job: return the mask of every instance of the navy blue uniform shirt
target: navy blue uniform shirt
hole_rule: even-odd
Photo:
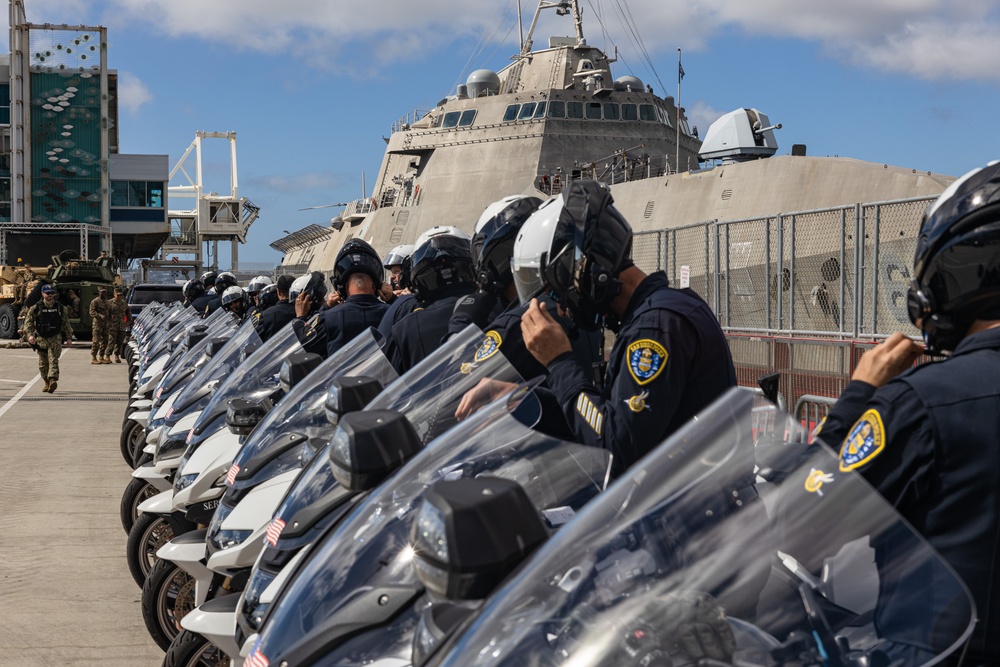
[[[458,299],[471,291],[471,287],[462,287],[458,292],[436,299],[425,308],[415,310],[393,326],[383,350],[393,367],[400,376],[416,365],[437,348],[448,327],[450,316]]]
[[[370,327],[377,327],[389,307],[372,294],[350,295],[343,303],[320,312],[311,318],[305,326],[296,331],[299,340],[306,352],[312,352],[327,358],[356,336]]]
[[[972,661],[1000,662],[1000,328],[985,330],[963,339],[949,359],[914,367],[879,389],[859,380],[850,382],[820,429],[819,437],[830,446],[839,447],[841,470],[858,470],[928,541],[962,577],[976,601],[979,620],[969,650]]]
[[[401,320],[415,310],[421,308],[419,303],[412,294],[405,294],[397,297],[389,306],[377,328],[384,339],[388,338],[394,326]]]
[[[281,301],[267,309],[263,312],[259,320],[255,325],[255,328],[262,341],[266,341],[291,321],[295,319],[295,306],[286,299]]]
[[[613,471],[618,475],[650,451],[727,389],[736,385],[735,371],[727,342],[715,317],[705,302],[694,291],[670,289],[665,273],[657,272],[646,277],[636,289],[621,319],[622,325],[610,355],[603,389],[596,388],[590,369],[583,368],[571,352],[564,353],[548,365],[548,384],[558,399],[578,441],[610,450],[614,457]]]

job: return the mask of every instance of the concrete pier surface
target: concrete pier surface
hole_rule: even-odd
[[[75,347],[63,350],[58,388],[53,395],[41,392],[45,383],[39,378],[36,354],[30,349],[0,349],[0,664],[22,667],[65,666],[160,666],[164,655],[148,635],[141,616],[140,591],[129,574],[125,556],[126,535],[119,521],[119,501],[132,472],[119,454],[119,440],[128,387],[126,364],[90,365],[90,344],[73,342]]]

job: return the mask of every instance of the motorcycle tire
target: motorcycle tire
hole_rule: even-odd
[[[123,426],[120,438],[120,451],[123,458],[130,467],[134,468],[134,463],[137,457],[137,451],[141,451],[145,444],[145,427],[137,421],[126,421]]]
[[[199,634],[183,629],[174,639],[166,653],[162,667],[231,667],[232,661],[224,652]]]
[[[169,649],[173,640],[181,633],[180,619],[195,608],[195,579],[171,561],[160,560],[153,566],[143,586],[141,601],[143,619],[150,636],[158,646],[165,651]]]
[[[135,521],[129,533],[126,549],[126,557],[130,573],[138,586],[143,586],[151,570],[158,561],[156,551],[174,537],[174,531],[168,520],[164,517],[156,514],[143,513]]]
[[[144,479],[133,478],[125,488],[120,503],[120,519],[124,530],[128,534],[140,514],[137,508],[145,500],[157,494],[156,488]]]
[[[153,461],[153,455],[145,452],[139,449],[136,453],[137,457],[134,463],[134,468],[137,468]]]

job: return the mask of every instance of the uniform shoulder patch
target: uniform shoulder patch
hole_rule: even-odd
[[[485,337],[481,345],[476,352],[474,358],[474,362],[481,362],[495,355],[499,350],[502,340],[500,334],[493,330],[486,332]]]
[[[882,419],[877,409],[868,409],[856,423],[842,445],[840,456],[840,470],[845,472],[862,467],[881,453],[885,444],[885,431]]]
[[[626,354],[629,370],[633,378],[640,386],[650,383],[660,374],[667,362],[668,352],[662,345],[650,339],[642,339],[629,344]]]

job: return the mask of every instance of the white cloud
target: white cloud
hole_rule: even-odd
[[[296,174],[266,174],[247,178],[245,184],[252,187],[285,193],[325,192],[333,191],[343,186],[344,180],[342,176],[328,171],[316,171]],[[316,204],[303,204],[303,206],[323,204],[327,202],[320,202]]]
[[[127,72],[119,72],[118,81],[118,85],[119,107],[133,113],[137,111],[144,105],[153,100],[153,94],[143,82],[136,76]]]
[[[689,107],[684,107],[683,101],[681,106],[685,108],[685,112],[689,123],[692,127],[697,127],[700,137],[704,138],[708,130],[712,123],[730,110],[720,111],[699,100],[695,102]]]
[[[965,79],[1000,82],[1000,39],[1000,0],[840,0],[836,2],[792,0],[633,0],[628,3],[585,0],[581,2],[589,42],[600,45],[617,44],[632,66],[641,65],[627,23],[636,25],[648,51],[658,51],[658,60],[679,46],[687,50],[704,49],[715,35],[733,29],[752,35],[800,39],[818,44],[824,52],[854,65],[934,80]],[[457,38],[492,33],[495,39],[507,38],[491,61],[503,62],[506,49],[516,49],[517,30],[513,26],[513,11],[506,0],[489,3],[457,3],[453,0],[380,0],[376,2],[285,0],[277,8],[271,0],[111,0],[103,19],[114,28],[133,20],[147,20],[169,35],[194,37],[254,51],[290,54],[320,68],[338,70],[356,75],[374,72],[386,64],[423,61],[431,51],[446,47]],[[536,33],[536,45],[544,44],[549,34],[570,34],[573,29],[571,21],[546,11]],[[65,9],[79,8],[81,0],[52,0]],[[529,22],[533,3],[525,2],[525,23]],[[457,63],[464,62],[468,53],[455,54]],[[621,17],[619,7],[628,7],[628,18]]]

